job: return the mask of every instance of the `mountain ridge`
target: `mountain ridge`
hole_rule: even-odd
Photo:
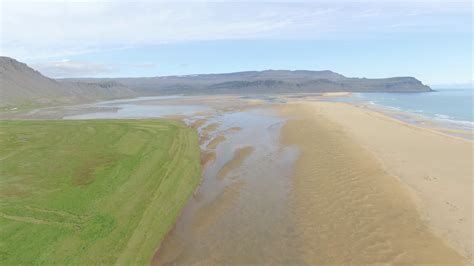
[[[116,81],[142,94],[148,95],[159,94],[245,94],[254,93],[258,94],[267,93],[290,93],[347,92],[424,92],[431,91],[431,88],[425,85],[415,78],[411,77],[399,77],[372,79],[346,77],[338,73],[328,70],[319,71],[305,70],[264,70],[262,71],[249,71],[228,73],[210,74],[177,75],[169,76],[141,77],[115,78],[87,78],[61,79],[65,81],[88,82],[96,82],[106,80]]]
[[[129,78],[78,78],[52,79],[43,75],[38,71],[21,62],[9,57],[0,56],[0,106],[5,107],[25,106],[36,107],[94,102],[95,101],[146,96],[181,94],[201,95],[206,94],[263,94],[296,93],[351,92],[427,92],[432,90],[414,77],[398,77],[374,79],[346,77],[330,70],[315,71],[309,70],[278,70],[250,71],[228,73],[202,74]]]

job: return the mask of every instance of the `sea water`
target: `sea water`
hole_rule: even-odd
[[[397,111],[406,112],[422,116],[429,119],[435,120],[442,123],[454,124],[461,128],[472,130],[474,129],[474,90],[471,88],[467,88],[457,89],[435,89],[437,91],[421,93],[361,93],[355,94],[356,99],[381,107]]]

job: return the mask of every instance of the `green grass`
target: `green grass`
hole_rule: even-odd
[[[148,264],[167,231],[172,227],[181,209],[200,181],[199,149],[197,136],[194,131],[177,122],[154,120],[92,120],[88,121],[0,121],[0,265],[33,264],[53,265],[76,264],[86,265],[95,264]]]

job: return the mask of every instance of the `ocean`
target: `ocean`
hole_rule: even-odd
[[[375,106],[395,111],[405,112],[421,116],[439,123],[464,129],[470,130],[474,130],[474,90],[470,88],[457,89],[437,89],[433,92],[421,93],[361,93],[355,94],[356,100],[369,103]]]

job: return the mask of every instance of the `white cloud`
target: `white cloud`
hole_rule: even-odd
[[[10,0],[1,2],[1,54],[27,61],[66,57],[98,51],[164,43],[209,40],[278,38],[282,39],[295,38],[340,38],[348,34],[371,34],[393,30],[415,31],[420,30],[470,30],[469,26],[455,20],[455,14],[465,12],[466,8],[470,9],[470,3],[452,4],[448,1],[387,1],[382,2],[340,1],[327,2],[315,1],[306,1],[295,3],[280,1],[258,3],[245,1],[226,3],[199,1],[190,2],[142,1],[138,2],[120,1],[88,1],[72,2],[55,0],[19,2]],[[443,16],[450,23],[439,23],[439,16]],[[411,27],[392,27],[401,23]]]
[[[57,78],[68,77],[76,77],[93,76],[110,73],[115,69],[105,64],[83,61],[78,61],[63,59],[64,60],[47,62],[33,65],[33,67],[39,69],[41,73],[49,77]]]
[[[143,63],[135,63],[130,65],[131,67],[138,68],[152,68],[158,66],[154,63],[145,62]]]

